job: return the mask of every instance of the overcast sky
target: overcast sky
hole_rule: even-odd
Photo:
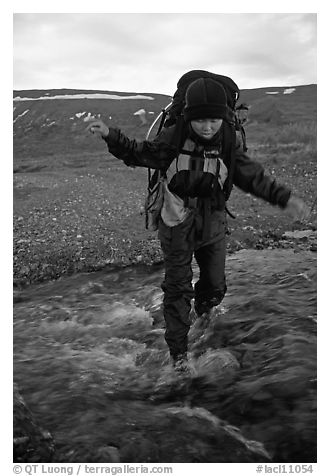
[[[316,14],[309,13],[106,13],[15,13],[14,21],[14,89],[80,88],[85,89],[102,89],[115,91],[161,93],[172,95],[179,77],[190,69],[205,69],[232,77],[241,89],[269,86],[294,86],[304,84],[316,83]]]

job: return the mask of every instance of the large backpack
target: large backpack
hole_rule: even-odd
[[[184,74],[179,80],[177,84],[177,89],[173,96],[173,100],[171,106],[168,111],[168,117],[164,124],[164,127],[168,127],[176,122],[178,118],[181,114],[185,105],[185,96],[188,86],[194,81],[201,78],[210,78],[220,83],[223,87],[226,93],[228,110],[231,115],[228,119],[233,121],[235,124],[235,107],[240,94],[239,88],[231,78],[202,70],[193,70]]]
[[[243,150],[247,151],[245,133],[236,113],[236,105],[240,95],[239,89],[237,85],[231,78],[202,70],[193,70],[184,74],[179,80],[177,84],[177,89],[174,94],[172,102],[162,110],[149,129],[146,138],[148,139],[157,122],[160,121],[156,135],[159,135],[163,128],[167,128],[175,125],[174,142],[178,150],[183,143],[180,143],[184,121],[183,118],[183,111],[185,104],[185,97],[188,86],[194,81],[200,78],[210,78],[220,83],[225,90],[227,98],[228,116],[226,121],[233,132],[238,131],[242,137]],[[148,187],[145,205],[146,228],[152,230],[158,230],[158,222],[163,201],[163,187],[164,175],[157,169],[152,174],[151,169],[148,169]],[[228,200],[232,185],[232,176],[234,168],[234,163],[233,163],[229,175],[229,185],[226,200]]]

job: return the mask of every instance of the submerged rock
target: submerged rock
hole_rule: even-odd
[[[42,429],[36,422],[33,416],[27,407],[22,396],[20,394],[16,385],[14,385],[13,406],[14,428],[13,433],[14,437],[13,444],[14,447],[13,462],[51,462],[54,451],[54,444],[53,439],[49,432]]]
[[[210,381],[216,381],[219,377],[224,378],[224,377],[228,378],[235,375],[235,373],[240,369],[240,364],[232,353],[225,349],[210,349],[203,353],[196,362],[195,367],[198,376],[206,377]]]
[[[227,424],[205,409],[196,407],[180,406],[175,406],[162,409],[151,409],[153,425],[149,424],[143,443],[138,443],[139,454],[131,454],[131,445],[125,445],[120,451],[122,461],[143,461],[184,463],[205,462],[223,463],[228,462],[255,462],[270,461],[270,457],[261,444],[257,442],[246,440],[239,430]],[[137,426],[145,426],[146,422],[139,422]]]

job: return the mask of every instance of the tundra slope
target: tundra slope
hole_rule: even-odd
[[[156,234],[145,231],[142,212],[147,180],[145,170],[132,170],[127,168],[107,152],[105,145],[94,137],[86,134],[86,117],[93,115],[119,127],[130,136],[142,140],[156,113],[169,102],[170,98],[162,95],[78,90],[51,90],[47,91],[15,91],[14,96],[36,98],[66,95],[69,99],[14,101],[14,280],[17,285],[56,278],[79,271],[90,271],[108,266],[159,262],[162,258]],[[283,94],[289,88],[267,88],[242,91],[241,100],[250,104],[249,121],[246,127],[250,155],[263,164],[267,172],[288,185],[309,204],[315,206],[308,224],[293,224],[290,218],[268,205],[234,190],[227,207],[237,216],[236,220],[228,219],[230,232],[228,239],[229,252],[244,248],[282,247],[316,249],[316,85],[296,86],[290,94]],[[72,95],[83,93],[87,95],[96,93],[130,97],[143,96],[155,99],[72,99]],[[289,238],[283,233],[306,230],[306,235],[298,239]],[[143,125],[136,112],[145,109],[147,121]]]

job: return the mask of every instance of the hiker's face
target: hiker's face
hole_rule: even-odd
[[[221,127],[223,120],[224,119],[198,119],[196,120],[192,120],[191,122],[191,126],[195,133],[201,137],[205,139],[212,139],[213,136],[218,132]]]

